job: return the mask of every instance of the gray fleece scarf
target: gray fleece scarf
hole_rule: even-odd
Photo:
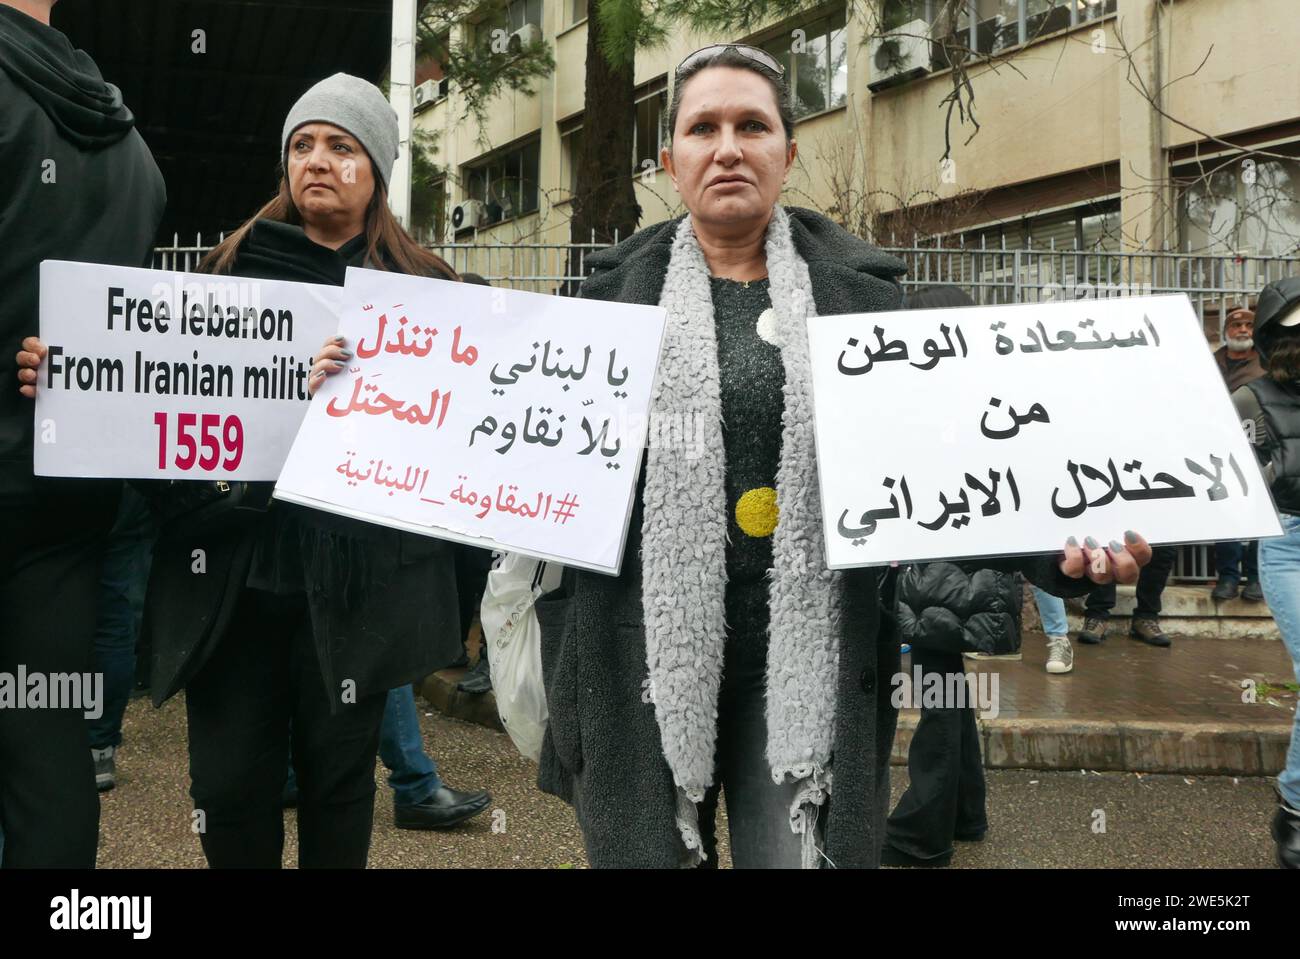
[[[713,782],[719,694],[725,638],[724,602],[727,513],[719,370],[709,271],[688,216],[677,230],[660,301],[668,315],[658,381],[651,402],[651,419],[660,433],[648,456],[644,495],[642,592],[649,677],[664,753],[678,790],[678,828],[695,861],[703,859],[696,808]],[[816,815],[832,789],[831,756],[838,679],[839,575],[826,569],[814,440],[811,377],[806,321],[816,313],[807,265],[793,246],[787,214],[777,205],[767,230],[766,253],[771,298],[785,373],[781,455],[777,475],[778,524],[774,534],[767,678],[767,754],[774,782],[795,781],[800,785],[790,812],[792,830],[803,837],[803,866],[817,866]]]

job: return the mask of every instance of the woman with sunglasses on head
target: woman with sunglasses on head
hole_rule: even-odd
[[[666,867],[716,862],[714,819],[720,790],[726,793],[732,859],[738,867],[878,866],[889,794],[888,767],[895,722],[889,678],[899,669],[899,637],[882,619],[891,587],[875,569],[825,570],[813,431],[806,317],[899,309],[901,264],[817,214],[776,203],[797,152],[782,67],[764,50],[732,43],[698,50],[678,66],[670,111],[671,142],[661,159],[689,212],[592,256],[581,294],[588,298],[664,306],[669,316],[650,417],[653,430],[684,428],[682,436],[652,437],[634,505],[621,574],[614,578],[570,570],[561,596],[538,603],[550,719],[538,776],[540,787],[573,803],[592,865]],[[1150,549],[1139,539],[1110,551],[1067,546],[1064,556],[1005,561],[1061,596],[1086,592],[1085,567],[1096,557],[1101,581],[1134,580]]]

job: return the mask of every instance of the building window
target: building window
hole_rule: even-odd
[[[466,168],[463,177],[468,198],[481,201],[485,204],[485,224],[490,225],[518,216],[534,212],[538,209],[538,185],[540,141],[535,139],[528,143]]]
[[[1179,209],[1180,244],[1183,252],[1214,255],[1293,256],[1300,254],[1300,159],[1246,159],[1234,164],[1217,159],[1206,164],[1206,168],[1186,167],[1174,172],[1175,182],[1181,182]],[[1291,147],[1300,150],[1300,143]]]
[[[931,37],[948,39],[948,45],[958,49],[968,48],[980,54],[995,54],[1045,35],[1116,13],[1117,0],[971,0],[958,11],[955,25],[946,10],[944,0],[886,0],[882,22],[883,31],[896,30],[914,21],[921,20],[930,25]],[[935,47],[932,69],[944,69],[948,64],[941,45]]]
[[[476,24],[474,28],[475,42],[481,50],[490,50],[496,30],[503,30],[507,37],[520,29],[526,24],[533,24],[540,28],[542,21],[542,0],[511,0],[510,4],[496,10],[485,19]]]
[[[647,170],[660,167],[660,151],[668,139],[667,123],[668,109],[666,76],[640,88],[635,95],[635,115],[632,169],[635,174]],[[650,161],[650,167],[645,166],[646,160]]]
[[[787,83],[791,91],[793,114],[798,119],[841,106],[845,103],[848,89],[847,44],[844,9],[783,32],[759,45],[774,56],[785,68]]]
[[[567,190],[570,198],[578,193],[577,169],[583,141],[582,115],[561,122],[560,127],[561,155],[560,172],[560,186]]]
[[[569,16],[568,23],[571,27],[588,18],[588,0],[566,0],[566,6]]]
[[[1121,244],[1120,204],[1118,199],[1094,201],[1078,207],[1017,219],[948,236],[941,239],[939,246],[992,249],[1053,251],[1119,252]]]

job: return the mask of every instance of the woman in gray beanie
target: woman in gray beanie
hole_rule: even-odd
[[[158,705],[181,688],[186,689],[192,798],[205,823],[200,838],[209,865],[278,868],[283,851],[283,797],[290,744],[298,783],[299,864],[304,867],[364,867],[373,821],[376,755],[389,690],[410,696],[409,684],[448,664],[459,654],[461,637],[452,544],[276,501],[267,511],[234,509],[215,530],[180,521],[165,530],[156,550],[148,604],[154,654],[153,691]],[[338,73],[310,89],[290,110],[282,135],[283,175],[277,195],[203,260],[201,270],[236,276],[342,285],[349,264],[458,281],[451,267],[411,239],[388,210],[385,194],[398,149],[397,118],[381,91],[362,79]],[[481,811],[491,798],[485,793],[463,794],[444,786],[429,763],[416,783],[394,782],[399,827],[450,826]],[[317,356],[308,382],[312,391],[351,356],[342,337],[334,337]],[[197,549],[207,558],[202,576],[192,572]],[[422,818],[415,826],[401,819],[413,806]],[[271,483],[265,485],[258,502],[269,501]]]

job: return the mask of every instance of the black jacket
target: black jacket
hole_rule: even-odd
[[[451,662],[461,653],[462,634],[458,608],[454,560],[457,547],[452,543],[277,501],[253,524],[234,522],[222,529],[196,534],[179,525],[165,531],[156,544],[146,605],[146,627],[152,640],[152,692],[158,706],[196,676],[226,631],[254,563],[256,549],[269,524],[271,539],[285,558],[279,562],[296,567],[275,572],[273,559],[259,562],[273,574],[303,581],[311,611],[313,636],[330,700],[337,706],[342,682],[352,680],[359,696],[376,693],[418,680]],[[299,226],[259,220],[240,248],[231,274],[236,276],[342,285],[347,265],[363,265],[366,251],[362,236],[335,251],[310,241]],[[204,571],[196,572],[195,550],[202,550]]]
[[[0,422],[0,508],[27,509],[55,498],[97,496],[117,510],[117,482],[37,479],[32,473],[33,402],[18,395],[15,358],[24,337],[38,334],[39,263],[48,258],[138,267],[149,263],[152,243],[165,207],[165,184],[116,87],[104,81],[92,60],[61,33],[10,7],[0,4],[0,217]]]
[[[921,649],[952,653],[975,652],[1002,654],[1019,651],[1021,642],[1021,609],[1023,586],[1020,573],[1025,566],[1041,566],[1041,561],[1014,558],[1006,560],[982,560],[965,563],[939,562],[912,565],[901,569],[897,589],[897,613],[900,639]],[[1050,570],[1032,569],[1036,577],[1048,576]]]
[[[637,490],[622,569],[617,578],[567,570],[564,589],[537,603],[549,720],[540,760],[539,787],[578,806],[593,867],[675,867],[681,843],[675,821],[676,797],[652,703],[643,702],[641,684],[647,669],[641,590],[642,490]],[[878,866],[889,799],[889,765],[896,720],[889,679],[899,670],[899,640],[895,629],[882,627],[880,570],[845,570],[834,737],[834,791],[826,826],[826,855],[840,867]],[[818,316],[897,309],[902,296],[896,278],[905,271],[904,265],[811,211],[787,207],[794,246],[807,263]],[[587,258],[593,273],[582,286],[582,297],[645,304],[658,303],[679,219],[644,229],[618,246]],[[1035,578],[1053,590],[1071,588],[1046,560],[1029,560]]]
[[[1266,375],[1248,383],[1233,393],[1233,400],[1243,420],[1253,420],[1255,425],[1254,440],[1256,453],[1278,510],[1291,515],[1300,515],[1300,390],[1296,383],[1281,383]],[[1265,361],[1280,336],[1300,337],[1300,329],[1281,326],[1279,322],[1300,306],[1300,277],[1290,277],[1268,284],[1260,294],[1255,321],[1255,339],[1258,352]]]

